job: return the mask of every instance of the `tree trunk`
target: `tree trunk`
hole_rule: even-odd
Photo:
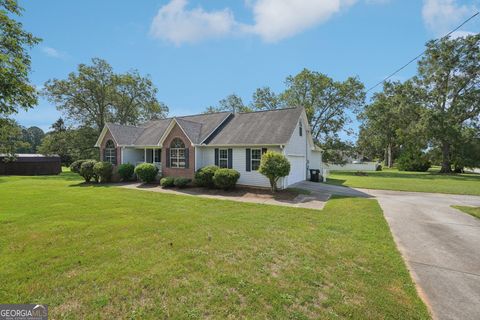
[[[447,142],[443,142],[442,145],[442,163],[440,172],[443,173],[451,173],[450,152],[450,144]]]
[[[275,193],[277,190],[277,184],[275,179],[270,179],[270,181],[272,193]]]
[[[392,150],[392,146],[390,142],[388,145],[388,167],[391,168],[393,167]]]

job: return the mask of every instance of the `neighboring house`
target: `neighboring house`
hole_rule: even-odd
[[[225,112],[176,117],[151,121],[139,126],[129,126],[107,123],[103,129],[95,146],[100,148],[101,158],[115,165],[126,163],[136,165],[143,162],[153,163],[160,169],[162,176],[177,176],[193,178],[196,170],[208,165],[236,169],[240,174],[238,184],[263,187],[269,187],[268,179],[258,172],[262,154],[268,150],[276,151],[284,154],[290,162],[291,168],[289,176],[279,180],[278,188],[284,188],[294,183],[308,179],[308,169],[321,169],[322,158],[321,151],[315,147],[303,107],[275,110],[244,113],[235,113]]]

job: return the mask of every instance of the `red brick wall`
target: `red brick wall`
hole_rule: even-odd
[[[117,157],[117,166],[121,164],[121,148],[117,146],[114,139],[109,130],[107,130],[107,132],[104,137],[100,145],[100,161],[103,161],[103,157],[105,146],[108,140],[113,140],[111,141],[115,144]]]
[[[163,144],[162,150],[162,176],[183,177],[193,179],[194,175],[195,156],[194,147],[192,146],[190,141],[185,135],[179,126],[176,123],[175,125],[166,138]],[[165,149],[170,148],[171,141],[176,138],[180,139],[185,143],[185,147],[189,149],[189,168],[166,168],[168,154]]]

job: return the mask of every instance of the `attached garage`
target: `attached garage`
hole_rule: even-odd
[[[289,161],[291,166],[289,175],[287,178],[286,185],[288,186],[298,182],[306,180],[306,161],[305,156],[297,155],[299,156],[293,155],[287,155],[287,157]]]

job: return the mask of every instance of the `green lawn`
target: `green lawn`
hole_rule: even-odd
[[[427,172],[405,172],[394,169],[384,169],[383,171],[373,172],[366,172],[366,176],[357,175],[355,171],[336,171],[331,173],[327,180],[327,183],[352,187],[372,189],[394,190],[424,192],[480,195],[480,174],[457,174],[443,175],[434,170]]]
[[[0,177],[0,302],[5,303],[47,303],[52,319],[108,318],[113,319],[232,319],[236,318],[285,319],[351,318],[362,319],[429,319],[425,304],[418,298],[415,288],[395,245],[378,203],[372,199],[340,198],[330,200],[323,211],[222,201],[101,186],[83,185],[73,174],[65,173],[58,177]]]
[[[459,206],[458,206],[451,206],[453,207],[464,212],[473,216],[480,219],[480,207]]]

